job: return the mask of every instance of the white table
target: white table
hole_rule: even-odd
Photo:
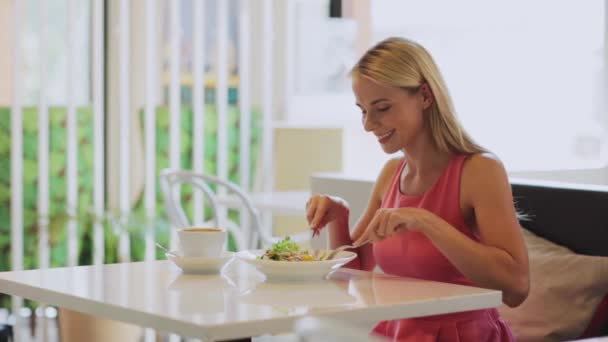
[[[205,340],[229,339],[290,331],[295,320],[306,315],[324,316],[348,320],[352,322],[365,322],[439,314],[495,307],[501,304],[501,295],[499,291],[405,278],[401,278],[375,273],[343,269],[335,272],[327,280],[299,283],[270,283],[264,281],[264,276],[252,267],[235,260],[225,267],[221,275],[185,275],[167,261],[159,261],[7,272],[0,273],[0,292],[27,298],[93,315]]]

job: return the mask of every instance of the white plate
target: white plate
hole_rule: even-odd
[[[226,264],[234,258],[234,252],[224,251],[220,257],[187,257],[181,256],[176,252],[171,252],[177,255],[166,253],[165,256],[185,273],[219,273]]]
[[[357,256],[355,252],[346,251],[340,252],[337,256],[330,260],[316,261],[286,261],[264,260],[258,258],[266,251],[264,250],[246,250],[237,252],[237,258],[256,267],[260,271],[265,274],[268,280],[277,280],[281,281],[288,280],[318,280],[323,279],[331,272],[341,267],[345,264],[352,260]]]

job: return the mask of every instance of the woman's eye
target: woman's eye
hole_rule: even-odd
[[[379,112],[384,112],[388,111],[391,107],[392,106],[388,106],[379,108],[378,109]]]

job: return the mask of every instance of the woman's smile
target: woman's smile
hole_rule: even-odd
[[[388,142],[392,136],[395,131],[395,129],[393,129],[389,131],[381,134],[376,134],[377,137],[380,144],[384,144]]]

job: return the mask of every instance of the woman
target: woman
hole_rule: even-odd
[[[312,229],[317,231],[327,225],[332,248],[346,244],[354,244],[359,257],[348,266],[370,271],[378,265],[385,273],[502,290],[504,304],[513,307],[519,305],[527,296],[529,288],[528,260],[519,225],[506,172],[500,161],[472,140],[457,121],[447,89],[436,65],[429,53],[417,43],[402,38],[391,38],[381,42],[365,53],[351,71],[353,91],[362,113],[362,122],[365,130],[375,135],[385,153],[403,152],[404,157],[388,161],[376,181],[368,206],[351,234],[348,225],[349,208],[343,199],[326,195],[314,195],[307,204],[307,219]],[[495,309],[381,322],[374,328],[374,334],[385,336],[397,341],[512,341],[512,334]]]

